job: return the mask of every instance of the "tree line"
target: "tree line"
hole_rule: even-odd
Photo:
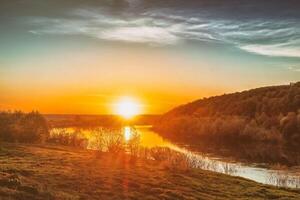
[[[239,142],[237,143],[258,141],[272,143],[283,143],[291,146],[295,146],[300,143],[300,82],[292,84],[280,86],[264,87],[236,93],[201,99],[178,107],[165,114],[154,127],[154,128],[167,136],[174,137],[178,139],[193,140],[207,140],[225,143],[230,143]]]

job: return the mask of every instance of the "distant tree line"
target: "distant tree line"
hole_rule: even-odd
[[[98,126],[107,127],[121,127],[125,125],[151,125],[161,116],[155,115],[140,115],[136,116],[130,120],[124,120],[124,118],[120,116],[114,115],[66,115],[60,114],[62,115],[44,115],[49,125],[49,126],[54,127],[87,127],[100,127]]]
[[[46,141],[49,135],[48,125],[44,117],[40,113],[36,112],[24,113],[20,111],[11,112],[7,112],[3,111],[4,112],[0,112],[0,141],[15,142],[41,142]]]

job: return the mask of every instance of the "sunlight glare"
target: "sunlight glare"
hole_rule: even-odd
[[[133,99],[128,97],[125,97],[121,99],[116,103],[116,113],[121,116],[127,119],[129,119],[139,114],[140,112],[140,106],[138,102]]]
[[[130,140],[131,138],[131,134],[132,136],[131,132],[131,128],[129,126],[125,126],[127,127],[124,127],[124,138],[126,142]]]

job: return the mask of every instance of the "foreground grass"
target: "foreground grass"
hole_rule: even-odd
[[[8,144],[0,144],[0,199],[100,199],[104,200],[119,199],[141,199],[145,200],[158,199],[270,199],[300,199],[300,191],[289,189],[281,189],[256,183],[248,180],[196,169],[187,171],[171,170],[165,167],[166,166],[153,161],[141,160],[132,160],[128,155],[113,155],[106,153],[101,153],[85,150],[81,150],[58,146],[20,145]]]

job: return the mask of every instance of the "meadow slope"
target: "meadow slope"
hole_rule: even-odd
[[[300,199],[300,190],[277,188],[260,184],[244,179],[196,169],[185,171],[173,170],[166,168],[163,164],[152,161],[139,159],[134,161],[127,155],[121,154],[117,156],[107,153],[99,153],[87,150],[82,150],[66,147],[47,145],[25,145],[19,144],[1,143],[0,154],[0,199],[100,199],[104,200],[119,199],[197,199],[293,199]]]

